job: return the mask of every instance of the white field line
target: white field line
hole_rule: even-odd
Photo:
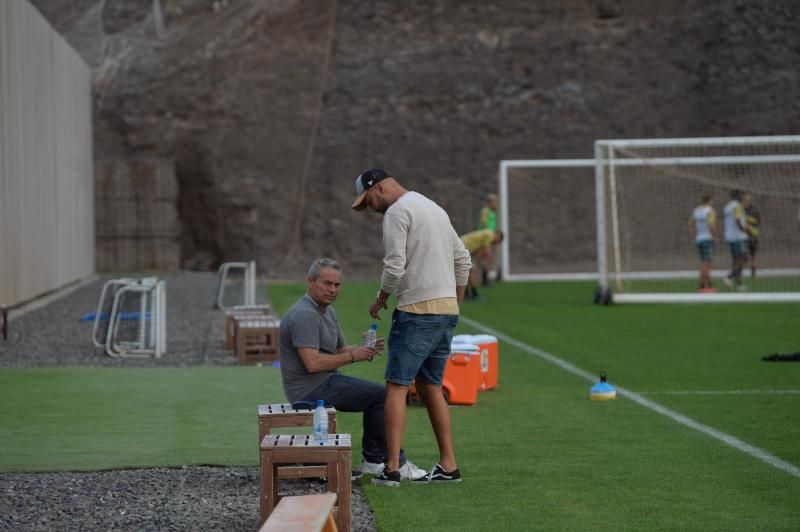
[[[800,390],[793,390],[788,390],[696,390],[674,391],[667,391],[637,392],[643,395],[728,395],[800,395]]]
[[[670,418],[683,425],[703,433],[791,475],[800,478],[800,467],[793,465],[762,449],[753,446],[735,437],[703,424],[650,400],[639,394],[614,385],[617,393],[633,401],[646,408]],[[475,328],[493,336],[530,354],[543,359],[571,373],[591,382],[596,382],[596,376],[556,356],[517,340],[467,317],[461,315],[460,320]]]

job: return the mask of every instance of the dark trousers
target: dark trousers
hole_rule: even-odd
[[[335,374],[311,393],[304,399],[313,402],[320,399],[324,400],[326,404],[334,406],[338,411],[347,412],[363,412],[362,455],[366,461],[374,463],[386,463],[387,457],[386,437],[384,413],[384,406],[386,395],[386,387],[382,384],[341,374]],[[407,461],[402,449],[399,457],[401,466]]]

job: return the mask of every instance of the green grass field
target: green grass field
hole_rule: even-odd
[[[800,364],[763,362],[762,355],[800,351],[800,305],[784,304],[591,306],[591,283],[500,283],[484,291],[488,301],[466,304],[459,332],[478,332],[485,325],[509,340],[500,342],[500,382],[497,390],[480,394],[476,407],[452,407],[456,452],[465,480],[458,485],[379,488],[363,484],[381,530],[800,530]],[[257,463],[256,404],[283,400],[278,369],[267,367],[171,369],[70,369],[0,370],[0,471],[75,470],[202,463],[252,465]],[[525,345],[543,351],[593,374],[605,369],[611,383],[748,445],[790,467],[783,469],[622,396],[611,402],[589,401],[590,381],[546,360]],[[376,284],[346,282],[336,307],[351,342],[371,323],[367,309]],[[424,408],[410,406],[404,445],[410,459],[427,469],[437,460],[435,443]],[[268,290],[273,303],[281,312],[305,291],[303,285],[274,285]],[[381,382],[384,359],[344,368],[347,373]],[[360,435],[360,415],[340,413],[340,430]],[[385,313],[378,332],[387,335],[389,314]]]

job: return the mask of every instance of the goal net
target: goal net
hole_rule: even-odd
[[[511,281],[528,280],[595,280],[597,259],[594,178],[594,159],[558,159],[554,160],[501,160],[499,171],[499,226],[506,236],[501,244],[500,265],[503,279]]]
[[[599,289],[617,302],[800,301],[800,136],[689,138],[683,139],[600,140],[595,143],[595,190],[597,202],[597,238]],[[710,267],[710,285],[700,290],[701,255],[699,247],[690,231],[690,215],[708,196],[716,217],[716,239],[712,254],[704,256]],[[738,237],[730,228],[726,239],[725,223],[737,225],[731,220],[726,221],[725,211],[746,213],[744,227],[740,224]],[[740,209],[730,201],[739,200]],[[731,246],[730,239],[741,243]]]

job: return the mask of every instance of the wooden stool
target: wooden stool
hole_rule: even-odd
[[[259,446],[266,435],[271,434],[273,428],[291,428],[308,427],[313,426],[313,409],[303,409],[297,410],[292,408],[291,404],[286,403],[282,404],[276,404],[258,405]],[[336,433],[337,429],[336,418],[336,409],[333,407],[325,407],[328,414],[328,433]]]
[[[235,306],[225,310],[225,338],[226,336],[225,349],[233,352],[235,345],[235,331],[234,322],[237,317],[260,317],[273,316],[271,305],[265,304],[260,305],[243,305]]]
[[[337,497],[334,493],[308,495],[283,497],[258,532],[338,532],[333,512]]]
[[[298,410],[292,408],[291,404],[258,405],[259,427],[259,446],[266,435],[271,434],[273,428],[297,428],[309,426],[313,426],[313,410],[304,409]],[[318,478],[326,476],[327,470],[325,466],[296,464],[281,466],[278,470],[278,478]],[[332,407],[327,407],[328,419],[328,433],[336,433],[336,409]]]
[[[241,365],[263,362],[272,362],[278,360],[279,354],[279,332],[280,320],[272,317],[264,318],[244,318],[234,320],[235,328],[235,353]]]
[[[329,434],[327,440],[321,444],[313,442],[313,435],[266,435],[260,446],[261,469],[260,500],[260,526],[269,517],[280,498],[278,494],[278,469],[281,465],[302,463],[307,464],[323,464],[326,469],[327,491],[337,493],[338,503],[334,510],[339,531],[349,532],[351,521],[351,434]]]

